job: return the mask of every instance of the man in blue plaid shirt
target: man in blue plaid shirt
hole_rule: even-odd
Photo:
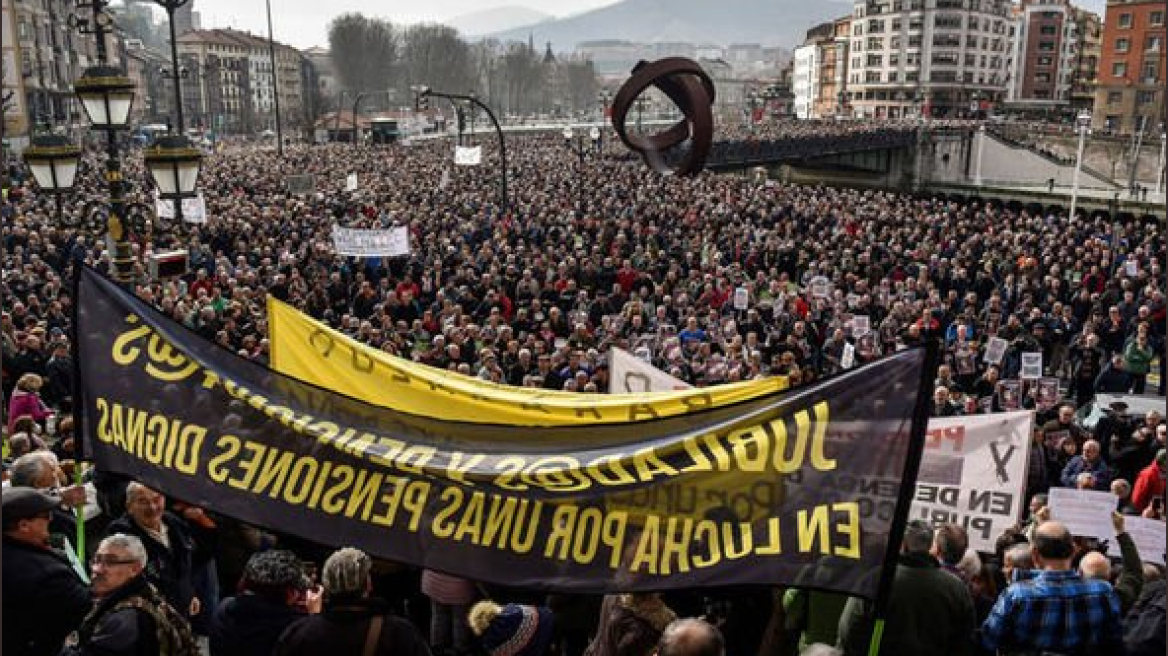
[[[1046,521],[1037,528],[1031,551],[1036,570],[1018,572],[1014,583],[1002,593],[982,627],[981,641],[986,648],[1002,654],[1037,654],[1048,653],[1072,655],[1122,653],[1122,619],[1119,600],[1110,583],[1084,579],[1070,567],[1074,550],[1070,533],[1064,525],[1056,521]]]

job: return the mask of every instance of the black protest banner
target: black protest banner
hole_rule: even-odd
[[[445,421],[378,408],[278,374],[197,337],[89,269],[82,269],[76,284],[81,422],[85,451],[101,469],[130,475],[171,495],[239,519],[328,544],[358,546],[376,556],[484,581],[537,589],[588,592],[655,590],[737,584],[781,585],[814,579],[815,587],[874,597],[893,522],[889,514],[860,515],[865,493],[829,484],[840,477],[882,480],[900,487],[925,352],[912,349],[807,388],[665,419],[581,427],[533,428]]]

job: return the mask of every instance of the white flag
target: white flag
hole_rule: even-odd
[[[610,378],[609,389],[610,394],[633,394],[690,389],[691,385],[658,369],[626,351],[613,346],[609,351]]]
[[[347,175],[346,184],[346,191],[355,191],[358,187],[358,178],[356,173],[351,173]]]
[[[480,146],[468,147],[457,146],[455,150],[455,155],[454,160],[456,165],[467,165],[472,166],[481,164],[482,154],[482,150]]]

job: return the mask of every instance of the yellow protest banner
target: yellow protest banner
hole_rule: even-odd
[[[676,391],[615,395],[575,393],[501,385],[406,360],[362,344],[269,296],[268,313],[272,368],[280,373],[372,404],[413,414],[456,421],[529,426],[549,426],[630,422],[674,416],[754,399],[788,388],[787,377],[776,377],[712,387]]]

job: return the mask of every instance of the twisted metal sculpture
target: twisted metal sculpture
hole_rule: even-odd
[[[649,166],[662,173],[682,176],[695,175],[703,169],[712,144],[713,128],[712,106],[716,94],[712,80],[697,63],[687,58],[673,57],[650,62],[641,61],[633,68],[631,77],[620,88],[613,101],[612,122],[617,135],[628,148],[640,154]],[[628,134],[625,123],[628,112],[642,92],[650,86],[657,88],[671,100],[685,117],[662,132],[646,136]],[[667,150],[684,145],[688,141],[688,146],[675,168],[671,168],[664,157]]]

